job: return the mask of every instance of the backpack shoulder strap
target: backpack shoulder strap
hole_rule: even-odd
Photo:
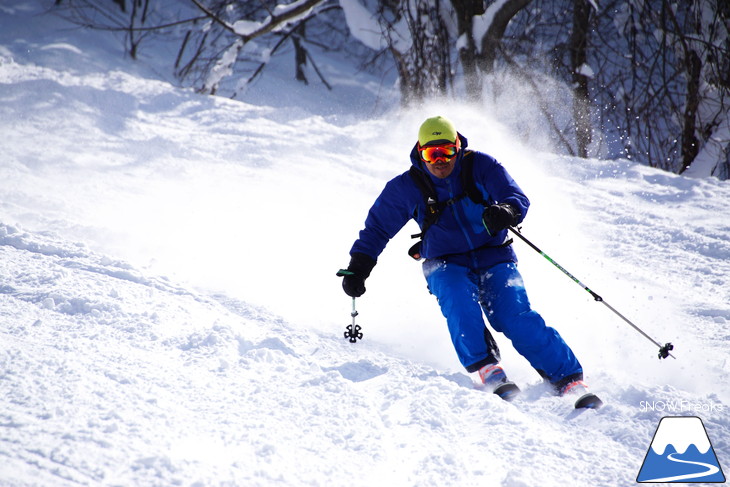
[[[436,194],[435,189],[432,182],[427,174],[415,166],[411,166],[409,170],[409,174],[416,184],[424,197],[429,196],[433,197],[435,199]]]
[[[410,167],[409,174],[423,196],[426,207],[426,213],[420,233],[410,236],[421,239],[409,249],[409,255],[417,260],[421,260],[420,251],[423,237],[430,226],[436,223],[441,210],[447,206],[455,203],[467,195],[473,202],[480,205],[487,206],[489,202],[478,188],[473,176],[474,158],[474,150],[465,150],[461,163],[461,181],[464,194],[443,203],[438,202],[435,188],[428,174],[414,166]],[[485,244],[477,249],[492,248],[500,248],[512,244],[512,238],[502,244],[494,246]]]
[[[461,162],[462,166],[461,171],[461,178],[462,186],[468,197],[475,203],[483,205],[487,205],[487,202],[479,189],[473,176],[474,158],[474,151],[470,150],[466,150]]]
[[[436,192],[432,182],[429,176],[414,166],[410,166],[409,173],[424,198],[426,208],[426,212],[423,225],[419,234],[412,235],[412,238],[422,238],[428,228],[437,221],[440,211],[440,206],[437,200]]]
[[[440,203],[437,198],[437,194],[434,186],[428,174],[414,166],[409,167],[409,173],[424,198],[426,209],[426,213],[420,233],[412,235],[412,238],[423,238],[429,227],[437,222],[441,210],[447,206],[454,204],[463,197],[467,196],[473,201],[478,204],[486,204],[482,194],[477,187],[473,177],[474,151],[470,150],[466,150],[462,159],[461,177],[462,187],[465,193],[446,202]]]

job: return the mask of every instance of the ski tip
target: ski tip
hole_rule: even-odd
[[[501,384],[496,387],[492,392],[505,401],[511,402],[521,391],[517,385],[513,382],[509,381]]]
[[[575,409],[598,409],[603,406],[603,401],[599,397],[592,393],[587,393],[579,398],[575,403]]]

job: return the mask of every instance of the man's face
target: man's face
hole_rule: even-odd
[[[449,176],[454,170],[460,144],[457,138],[456,143],[427,146],[419,148],[421,158],[429,172],[437,178],[443,179]]]
[[[449,176],[453,172],[456,160],[455,157],[447,161],[441,161],[432,164],[428,163],[426,165],[428,171],[433,175],[438,178],[443,179]]]

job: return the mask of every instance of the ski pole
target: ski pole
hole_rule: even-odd
[[[659,347],[659,353],[658,355],[660,359],[670,357],[677,359],[670,352],[675,347],[669,342],[662,346],[661,344],[652,338],[609,304],[600,296],[589,288],[564,268],[525,237],[521,233],[519,228],[511,227],[507,227],[510,231],[547,260],[575,282],[591,295],[595,300],[602,303],[610,310],[650,341],[654,344]]]
[[[350,343],[356,343],[357,339],[362,339],[363,335],[361,331],[361,326],[355,323],[356,316],[358,316],[358,312],[356,310],[355,299],[353,296],[352,301],[352,310],[351,314],[352,320],[352,324],[348,325],[344,333],[344,337],[349,339]]]
[[[352,324],[348,325],[344,333],[344,337],[349,339],[350,343],[356,343],[357,339],[362,339],[363,334],[361,331],[361,326],[356,324],[355,319],[358,314],[356,310],[356,299],[354,296],[352,299],[352,310],[351,314],[352,320]],[[338,277],[351,276],[355,274],[353,272],[346,269],[340,269],[336,274]]]

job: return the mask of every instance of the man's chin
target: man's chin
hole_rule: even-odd
[[[431,166],[432,170],[432,173],[436,176],[440,178],[444,178],[448,176],[452,172],[453,168],[450,164],[446,163],[447,164],[435,164]]]

